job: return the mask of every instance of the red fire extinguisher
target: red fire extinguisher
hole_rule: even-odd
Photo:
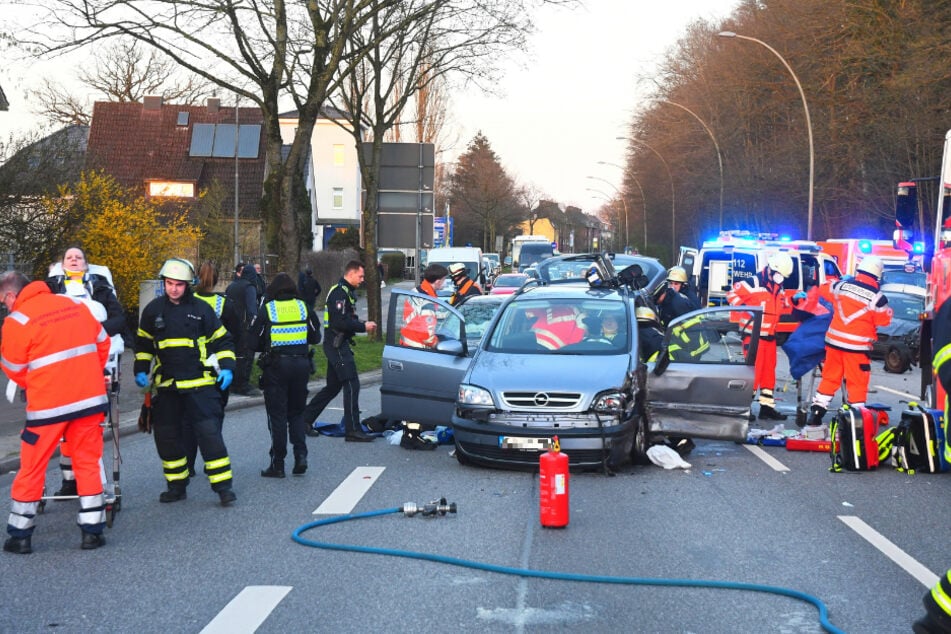
[[[569,457],[560,451],[559,438],[555,436],[550,450],[540,456],[539,467],[540,518],[542,527],[561,528],[567,526],[569,519]]]

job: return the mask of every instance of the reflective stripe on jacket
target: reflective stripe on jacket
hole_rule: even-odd
[[[760,273],[746,281],[735,282],[732,290],[727,294],[727,301],[733,306],[760,306],[763,310],[763,314],[760,332],[760,336],[775,336],[781,315],[791,313],[792,306],[783,287],[772,282],[763,285]],[[753,322],[749,320],[743,329],[747,335],[751,334],[750,329]]]
[[[109,336],[83,303],[69,296],[53,294],[45,283],[37,281],[29,284],[21,291],[13,307],[13,311],[3,323],[0,351],[0,364],[10,380],[27,390],[26,426],[38,426],[70,420],[106,411],[109,405],[105,388],[104,371],[110,348]]]
[[[892,311],[887,305],[887,298],[880,292],[877,281],[873,277],[860,273],[853,280],[830,282],[820,287],[820,296],[830,302],[833,307],[833,316],[825,338],[826,345],[846,351],[868,352],[877,339],[877,328],[891,323]]]
[[[308,310],[304,302],[298,299],[290,299],[286,300],[272,300],[265,305],[271,325],[270,334],[270,343],[272,347],[307,345],[307,326]]]

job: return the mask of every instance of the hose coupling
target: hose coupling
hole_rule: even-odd
[[[412,517],[420,513],[424,517],[435,517],[436,515],[443,516],[447,513],[457,514],[457,504],[447,502],[446,498],[443,497],[438,500],[431,501],[431,502],[419,505],[413,502],[407,502],[402,505],[402,511],[406,517]]]

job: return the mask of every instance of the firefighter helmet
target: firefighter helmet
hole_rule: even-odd
[[[686,270],[680,266],[674,266],[669,269],[668,274],[666,278],[668,282],[672,281],[674,282],[687,283],[688,279]]]
[[[163,265],[159,273],[160,279],[169,279],[186,282],[190,284],[195,283],[195,271],[193,265],[187,260],[179,258],[169,258]]]
[[[635,317],[638,322],[657,322],[658,320],[657,316],[654,310],[646,306],[640,306],[635,309]]]
[[[881,259],[876,256],[865,256],[858,265],[856,271],[865,273],[879,279],[881,278],[883,271],[883,263]]]
[[[787,253],[779,252],[768,255],[767,264],[772,271],[777,272],[787,278],[791,276],[793,271],[793,262],[791,257]]]
[[[455,280],[464,277],[467,273],[465,265],[461,263],[452,263],[448,268],[449,274],[451,278]]]

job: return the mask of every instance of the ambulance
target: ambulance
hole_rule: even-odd
[[[691,281],[701,300],[701,306],[715,306],[727,304],[726,296],[736,282],[753,277],[765,267],[769,255],[778,252],[787,252],[793,262],[793,273],[784,281],[784,287],[794,292],[800,290],[806,291],[831,279],[840,279],[842,272],[835,259],[823,251],[815,241],[785,239],[775,233],[757,233],[733,230],[721,232],[717,238],[703,243],[700,249],[681,248],[680,264],[691,274]],[[798,324],[790,315],[784,315],[777,330],[780,334],[793,332]]]
[[[915,249],[910,253],[902,249],[896,248],[892,240],[853,239],[832,239],[817,242],[823,252],[833,257],[844,274],[854,275],[857,266],[865,256],[874,255],[881,259],[886,271],[893,270],[920,270],[923,257],[923,249],[919,243],[915,245]]]

